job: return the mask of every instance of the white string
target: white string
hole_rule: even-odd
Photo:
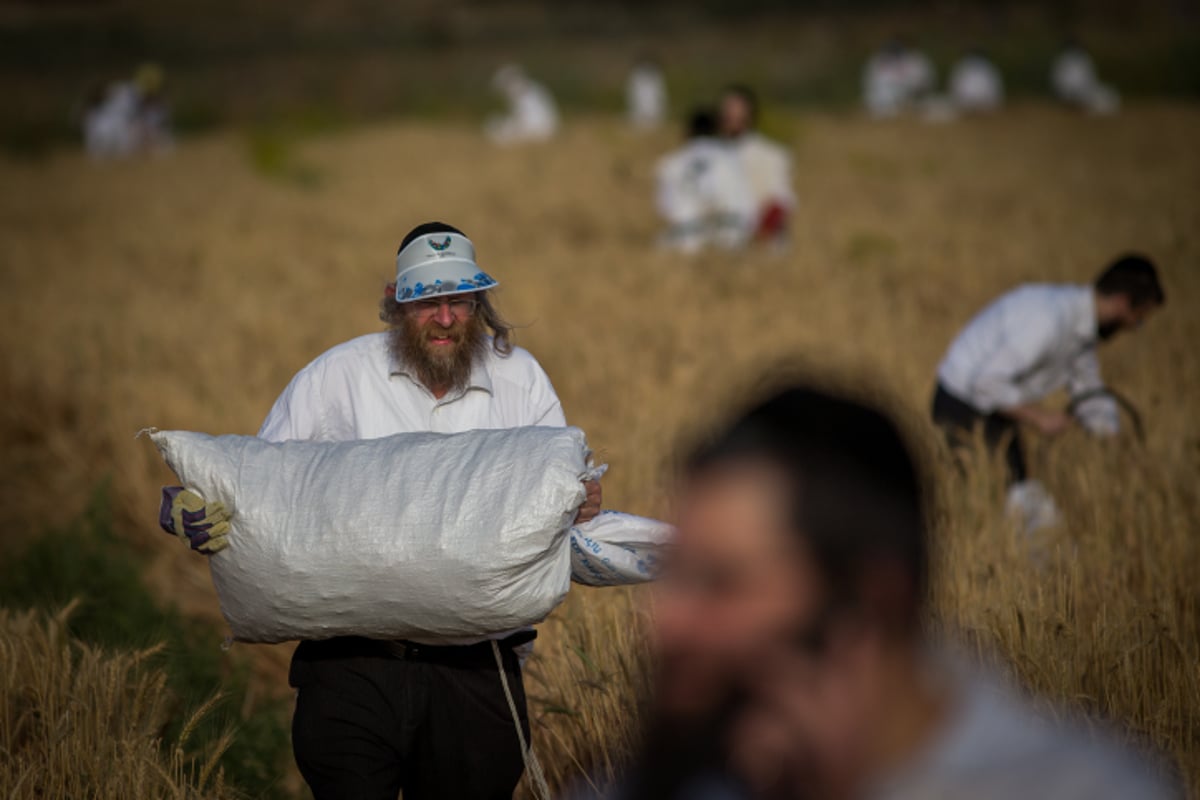
[[[501,682],[516,729],[523,760],[527,771],[530,775],[534,786],[535,794],[542,800],[551,800],[551,794],[540,764],[531,746],[527,746],[526,740],[514,699],[511,692],[504,667],[500,649],[496,640],[492,640],[491,645],[500,676]]]

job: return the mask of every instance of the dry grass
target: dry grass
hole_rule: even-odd
[[[229,733],[198,754],[190,751],[188,742],[196,726],[220,697],[215,696],[192,712],[175,743],[164,743],[160,736],[168,720],[169,695],[165,690],[166,674],[146,663],[160,648],[124,653],[106,653],[71,640],[65,626],[71,611],[70,605],[52,618],[43,618],[32,612],[14,614],[0,608],[0,762],[0,791],[8,798],[73,798],[93,800],[117,800],[130,797],[187,800],[233,798],[216,763],[232,739]]]
[[[471,233],[488,268],[503,280],[501,303],[554,380],[568,413],[614,467],[606,481],[607,505],[649,515],[669,514],[664,462],[682,431],[713,417],[760,365],[788,355],[845,373],[880,375],[921,430],[934,367],[953,332],[988,298],[1024,279],[1084,280],[1120,250],[1145,249],[1165,266],[1169,308],[1144,331],[1103,353],[1106,376],[1143,408],[1149,429],[1146,445],[1098,444],[1073,435],[1035,453],[1036,468],[1064,505],[1069,522],[1042,543],[1036,563],[997,517],[995,485],[946,472],[939,512],[941,576],[936,588],[937,616],[1008,656],[1029,683],[1077,706],[1105,711],[1172,753],[1194,787],[1200,787],[1200,651],[1197,606],[1200,440],[1195,411],[1200,384],[1197,259],[1200,255],[1200,113],[1188,107],[1143,106],[1113,120],[1085,120],[1040,107],[1017,108],[1001,118],[933,128],[907,122],[879,125],[832,115],[777,119],[794,149],[801,206],[791,253],[682,259],[652,250],[651,165],[671,137],[634,138],[609,120],[579,121],[545,149],[494,151],[470,128],[416,124],[375,127],[298,143],[286,155],[303,168],[262,175],[252,167],[245,141],[232,134],[187,144],[169,161],[98,167],[66,155],[39,166],[0,163],[0,306],[8,327],[0,342],[0,498],[13,530],[29,531],[79,512],[76,490],[112,474],[116,508],[141,546],[160,555],[148,577],[157,590],[197,613],[215,613],[204,565],[153,529],[157,489],[170,478],[134,432],[145,425],[252,433],[291,374],[327,346],[377,328],[375,305],[399,238],[416,221],[442,217]],[[642,606],[635,591],[576,591],[547,624],[530,670],[539,749],[553,780],[607,767],[623,750],[643,675]],[[281,688],[287,648],[256,648],[265,673]]]

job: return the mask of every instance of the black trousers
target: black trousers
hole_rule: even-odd
[[[934,422],[942,428],[951,447],[956,449],[969,446],[976,428],[982,427],[985,442],[993,451],[1005,444],[1005,460],[1010,483],[1024,481],[1027,476],[1026,464],[1016,421],[1001,414],[981,412],[965,401],[952,394],[940,384],[936,388],[932,402],[932,415]]]
[[[466,800],[509,800],[523,772],[523,758],[514,724],[490,644],[455,647],[398,646],[371,640],[347,637],[319,642],[301,642],[292,660],[289,681],[298,691],[292,731],[295,759],[316,800],[395,800],[402,790],[404,800],[451,798]],[[528,743],[529,727],[519,661],[509,641],[500,645],[506,674]]]

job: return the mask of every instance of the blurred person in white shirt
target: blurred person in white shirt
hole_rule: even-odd
[[[657,676],[641,752],[610,800],[1118,800],[1164,800],[1172,795],[1146,763],[1109,741],[1107,734],[1040,714],[1026,698],[929,635],[927,625],[931,563],[928,500],[936,494],[896,421],[879,407],[811,385],[791,382],[707,436],[683,462],[675,500],[677,533],[653,593],[652,640]]]
[[[1050,74],[1051,88],[1058,99],[1064,103],[1092,114],[1105,115],[1116,113],[1120,106],[1120,95],[1114,88],[1102,82],[1098,76],[1094,61],[1089,53],[1078,43],[1068,42],[1052,62]]]
[[[936,71],[932,62],[923,52],[910,47],[902,39],[896,38],[888,42],[871,56],[864,67],[862,78],[863,103],[869,115],[876,118],[893,117],[914,108],[933,93],[936,82]]]
[[[655,129],[666,119],[668,102],[666,82],[660,64],[653,58],[645,56],[638,60],[628,78],[626,89],[626,95],[628,119],[633,127],[640,129]]]
[[[753,233],[757,217],[757,206],[754,194],[741,159],[718,138],[716,115],[708,109],[697,109],[689,116],[686,142],[682,147],[662,157],[657,164],[657,208],[669,226],[663,240],[665,245],[690,254],[711,246],[729,249],[743,246]]]
[[[141,153],[157,154],[169,151],[173,144],[170,128],[170,117],[163,90],[164,76],[162,69],[154,64],[145,64],[139,67],[132,79],[115,82],[100,90],[85,109],[83,121],[85,147],[89,155],[96,160],[124,158]]]
[[[499,69],[495,74],[492,81],[493,88],[505,98],[508,104],[507,114],[489,119],[485,126],[485,132],[495,143],[504,144],[546,141],[553,137],[558,129],[559,115],[552,95],[546,87],[530,78],[519,66],[510,64]]]
[[[1045,436],[1056,436],[1078,423],[1096,435],[1113,435],[1120,430],[1119,410],[1113,398],[1104,396],[1096,347],[1124,331],[1135,330],[1166,301],[1154,263],[1139,255],[1129,255],[1117,259],[1089,285],[1026,284],[1006,293],[978,313],[954,339],[937,370],[937,384],[932,404],[932,419],[945,430],[952,445],[961,447],[970,441],[975,428],[981,428],[986,442],[992,449],[1004,446],[1009,482],[1009,510],[1023,519],[1028,530],[1057,522],[1058,514],[1051,498],[1038,481],[1030,479],[1020,439],[1020,426],[1032,428]],[[1087,398],[1086,412],[1073,417],[1069,412],[1041,405],[1044,399],[1065,386],[1072,397]]]
[[[756,210],[752,237],[759,241],[779,243],[785,241],[791,217],[797,202],[792,183],[792,158],[786,148],[758,132],[760,110],[757,94],[746,85],[731,85],[721,93],[718,110],[720,132],[741,162],[752,191]]]
[[[137,90],[133,83],[123,81],[106,86],[97,93],[85,111],[83,122],[85,147],[89,156],[96,161],[130,156],[137,150],[138,138],[136,118],[139,101]]]
[[[1004,102],[1004,87],[1003,78],[998,67],[981,51],[976,50],[967,54],[952,67],[949,78],[948,88],[951,101],[956,109],[965,112],[993,112],[999,110]]]

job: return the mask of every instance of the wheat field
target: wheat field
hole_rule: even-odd
[[[201,617],[216,618],[216,601],[203,563],[155,528],[158,488],[172,478],[137,431],[147,426],[252,434],[291,375],[326,347],[380,327],[376,307],[400,237],[420,220],[441,219],[463,228],[475,240],[482,264],[502,282],[498,303],[552,377],[568,415],[612,468],[604,482],[605,506],[647,515],[670,516],[670,458],[681,438],[715,418],[768,366],[785,358],[889,393],[940,464],[934,623],[1007,660],[1025,683],[1072,708],[1101,712],[1124,726],[1134,741],[1164,751],[1195,794],[1200,788],[1200,504],[1195,493],[1200,472],[1200,316],[1200,109],[1146,102],[1113,119],[1087,119],[1035,104],[996,117],[933,127],[910,120],[874,125],[850,115],[774,113],[768,125],[794,151],[799,207],[790,251],[682,257],[654,249],[653,159],[674,144],[673,131],[638,137],[610,118],[572,120],[558,140],[541,148],[497,150],[468,125],[395,121],[304,138],[264,141],[235,131],[184,142],[170,159],[96,165],[64,152],[44,162],[0,162],[0,305],[7,327],[0,339],[0,498],[12,542],[78,516],[91,489],[108,478],[119,526],[151,558],[146,578],[161,598]],[[1066,522],[1029,549],[999,517],[1000,487],[985,463],[964,477],[947,468],[924,415],[936,363],[955,330],[990,297],[1023,280],[1086,281],[1112,257],[1131,248],[1151,254],[1163,268],[1169,304],[1146,329],[1107,348],[1101,357],[1107,379],[1142,408],[1146,441],[1093,442],[1077,432],[1033,450],[1031,463],[1065,508]],[[649,611],[642,590],[576,590],[546,624],[527,672],[537,747],[553,785],[604,778],[628,750],[648,672],[642,633]],[[255,660],[263,687],[283,694],[288,647],[234,646]]]
[[[178,800],[222,800],[238,796],[226,786],[218,760],[233,739],[232,731],[198,752],[189,741],[198,723],[220,698],[214,697],[191,712],[175,741],[167,742],[160,737],[170,711],[165,690],[166,674],[147,664],[158,648],[129,652],[108,652],[73,641],[67,628],[73,608],[69,605],[45,620],[33,612],[13,614],[0,608],[0,661],[6,668],[0,675],[0,747],[5,757],[0,760],[0,785],[8,797],[91,798],[110,800],[133,797]]]

